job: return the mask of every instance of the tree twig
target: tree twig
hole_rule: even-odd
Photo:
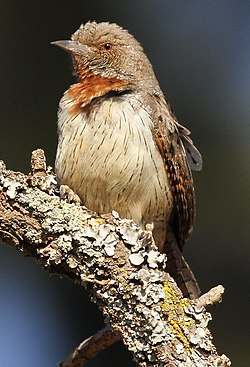
[[[93,358],[96,354],[110,346],[117,341],[122,340],[120,334],[113,331],[110,326],[106,326],[95,334],[82,342],[66,359],[59,364],[59,367],[83,367],[89,359]]]

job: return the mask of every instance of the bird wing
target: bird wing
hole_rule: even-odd
[[[170,225],[176,238],[180,250],[182,250],[185,242],[190,236],[192,232],[195,213],[195,197],[193,181],[189,161],[197,168],[201,167],[201,158],[200,154],[193,144],[189,136],[190,132],[178,123],[166,101],[162,98],[158,98],[154,124],[154,138],[162,156],[165,164],[167,175],[172,191],[174,204],[171,221]]]
[[[193,144],[189,136],[190,134],[189,130],[179,124],[166,101],[160,96],[157,100],[157,106],[154,114],[155,118],[154,123],[154,137],[165,164],[168,179],[172,190],[173,200],[173,208],[170,222],[168,224],[168,231],[164,247],[164,251],[167,255],[167,268],[169,273],[176,281],[184,296],[192,299],[198,297],[200,293],[200,289],[193,273],[181,253],[186,240],[189,238],[192,232],[195,215],[195,195],[193,181],[190,167],[197,169],[201,169],[202,161],[200,154]]]
[[[196,147],[194,146],[193,142],[190,137],[190,131],[175,120],[175,124],[181,137],[185,150],[188,162],[191,169],[194,170],[200,171],[202,168],[202,157],[200,153]]]

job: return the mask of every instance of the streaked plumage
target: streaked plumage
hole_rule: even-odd
[[[116,209],[122,217],[130,218],[143,227],[148,223],[154,223],[153,235],[159,250],[167,252],[169,260],[169,271],[178,283],[184,294],[193,298],[198,295],[199,289],[191,271],[185,262],[180,252],[185,242],[191,235],[195,213],[195,196],[190,168],[200,169],[202,164],[200,155],[189,137],[189,131],[178,123],[165,99],[156,79],[151,65],[139,43],[125,30],[115,24],[88,22],[73,34],[71,41],[58,41],[54,43],[67,50],[73,58],[74,72],[79,81],[70,87],[65,93],[60,102],[58,117],[58,129],[59,139],[56,160],[56,172],[60,184],[66,184],[77,193],[87,207],[99,213],[106,213]]]

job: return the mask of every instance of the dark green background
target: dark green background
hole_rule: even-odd
[[[56,117],[58,102],[65,89],[73,82],[69,57],[57,48],[49,45],[50,41],[68,38],[78,27],[80,23],[91,20],[116,22],[128,29],[143,45],[152,63],[163,90],[170,101],[179,121],[192,130],[192,138],[203,155],[204,167],[202,172],[194,174],[197,196],[197,219],[194,234],[185,249],[185,253],[204,291],[218,284],[222,284],[227,288],[222,304],[212,309],[213,320],[210,324],[218,350],[228,355],[236,367],[249,367],[250,319],[249,313],[250,293],[249,207],[250,201],[249,167],[250,103],[250,3],[246,1],[215,0],[207,1],[128,0],[118,1],[97,0],[77,1],[8,1],[0,0],[0,159],[4,159],[9,168],[28,172],[31,151],[39,147],[45,149],[49,165],[53,165],[56,146]],[[53,366],[81,341],[102,326],[102,319],[95,305],[90,304],[84,291],[67,280],[51,277],[30,259],[25,258],[11,248],[0,245],[0,351],[2,367],[35,367]],[[91,362],[89,366],[131,365],[131,359],[122,346],[116,346]]]

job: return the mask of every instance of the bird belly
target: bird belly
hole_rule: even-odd
[[[132,219],[138,224],[143,226],[148,223],[154,223],[154,231],[155,239],[159,246],[162,246],[165,239],[167,223],[173,206],[173,200],[163,160],[156,145],[152,134],[153,124],[147,111],[143,109],[136,98],[112,97],[103,99],[94,105],[89,113],[82,111],[73,115],[71,111],[73,102],[66,93],[60,103],[58,122],[59,139],[56,160],[56,171],[59,184],[66,184],[78,194],[86,207],[100,214],[110,212],[114,210],[118,211],[121,217]]]

